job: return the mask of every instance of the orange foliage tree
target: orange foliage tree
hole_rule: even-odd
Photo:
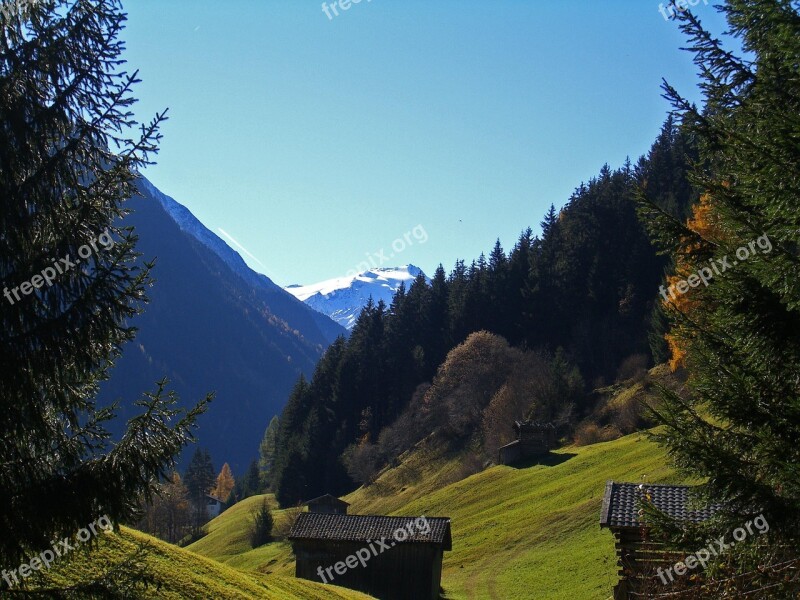
[[[232,472],[228,463],[226,463],[222,466],[221,470],[216,479],[216,485],[212,492],[214,496],[223,501],[227,500],[235,486],[235,481]]]

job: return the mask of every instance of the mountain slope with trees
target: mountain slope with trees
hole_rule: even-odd
[[[629,357],[644,355],[646,364],[666,356],[666,346],[660,335],[651,336],[653,326],[663,324],[657,303],[658,289],[668,262],[658,256],[636,212],[638,191],[645,186],[663,211],[682,217],[698,196],[685,177],[696,154],[692,141],[669,118],[648,155],[634,166],[627,164],[616,172],[605,166],[597,177],[579,187],[563,210],[550,209],[543,220],[539,237],[527,228],[508,253],[498,241],[490,253],[468,264],[459,260],[448,276],[440,265],[429,284],[421,276],[407,289],[401,286],[390,305],[369,303],[363,310],[348,340],[340,339],[329,348],[309,381],[303,377],[296,383],[280,419],[278,442],[270,481],[282,506],[325,493],[345,493],[354,486],[341,458],[348,448],[376,442],[384,429],[396,421],[411,402],[421,401],[449,352],[479,330],[499,335],[513,348],[538,352],[547,361],[558,361],[565,373],[574,367],[585,384],[581,394],[576,395],[568,421],[573,424],[593,409],[588,391],[614,380],[621,365]],[[570,398],[564,398],[560,408],[541,416],[551,420],[566,411]],[[420,439],[426,434],[423,429],[409,434]]]
[[[215,391],[215,399],[207,414],[199,420],[198,439],[217,461],[228,462],[236,473],[244,473],[263,434],[265,422],[281,411],[294,382],[300,374],[310,374],[326,346],[345,329],[316,313],[264,277],[252,272],[232,250],[217,249],[206,236],[225,244],[200,225],[189,226],[190,214],[178,219],[164,207],[177,205],[144,180],[137,187],[142,196],[135,196],[126,203],[131,212],[120,223],[135,227],[138,237],[139,262],[156,260],[151,273],[156,283],[149,289],[150,303],[147,310],[130,321],[138,330],[135,344],[131,344],[110,373],[110,379],[101,385],[100,402],[107,404],[121,398],[120,415],[130,416],[129,390],[166,377],[181,397],[194,398],[203,392]],[[328,330],[320,329],[317,319],[328,321]],[[188,463],[189,454],[182,456],[181,465]]]

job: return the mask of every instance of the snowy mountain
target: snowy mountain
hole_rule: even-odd
[[[377,303],[381,300],[388,306],[401,283],[408,289],[418,275],[425,274],[413,264],[392,268],[377,268],[349,277],[341,277],[309,285],[290,285],[286,290],[313,309],[327,316],[348,329],[352,329],[358,316],[370,297]],[[430,283],[430,279],[425,275],[426,280]]]

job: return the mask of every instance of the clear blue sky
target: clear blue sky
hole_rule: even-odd
[[[696,70],[675,23],[664,21],[654,0],[482,0],[364,0],[329,21],[318,0],[136,0],[125,3],[130,18],[126,32],[128,66],[140,69],[137,112],[144,118],[167,106],[171,111],[157,165],[145,171],[156,186],[186,206],[213,232],[222,229],[245,247],[261,264],[241,253],[251,266],[282,285],[313,282],[345,274],[372,253],[392,254],[391,243],[420,224],[428,236],[425,244],[415,240],[383,266],[412,263],[431,273],[441,261],[449,271],[457,257],[470,260],[490,250],[497,237],[508,250],[526,225],[537,231],[548,205],[562,206],[580,183],[597,174],[604,162],[615,167],[648,151],[669,109],[659,87],[662,76],[696,100]],[[713,7],[702,2],[693,11],[716,32],[724,23]]]

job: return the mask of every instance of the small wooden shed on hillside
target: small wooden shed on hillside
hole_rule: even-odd
[[[714,515],[721,507],[713,505],[704,509],[698,509],[692,506],[692,486],[678,485],[620,483],[609,481],[606,486],[601,513],[600,528],[607,528],[615,535],[620,580],[613,592],[613,600],[625,600],[637,598],[658,598],[660,594],[668,596],[670,591],[657,577],[658,569],[668,569],[684,559],[686,554],[667,550],[663,544],[649,537],[650,528],[641,520],[642,499],[647,499],[659,510],[679,521],[694,523],[705,521]]]
[[[518,461],[545,455],[557,446],[557,438],[556,427],[551,423],[542,423],[531,421],[515,421],[513,426],[517,437],[516,440],[499,448],[499,464],[509,465]]]
[[[366,593],[382,600],[438,600],[440,592],[443,552],[452,550],[450,519],[428,517],[423,521],[428,525],[421,527],[421,518],[335,514],[304,512],[299,515],[288,536],[296,558],[296,577],[341,586]]]
[[[310,500],[305,503],[309,510],[309,512],[328,514],[347,514],[349,503],[329,494],[324,495]]]

